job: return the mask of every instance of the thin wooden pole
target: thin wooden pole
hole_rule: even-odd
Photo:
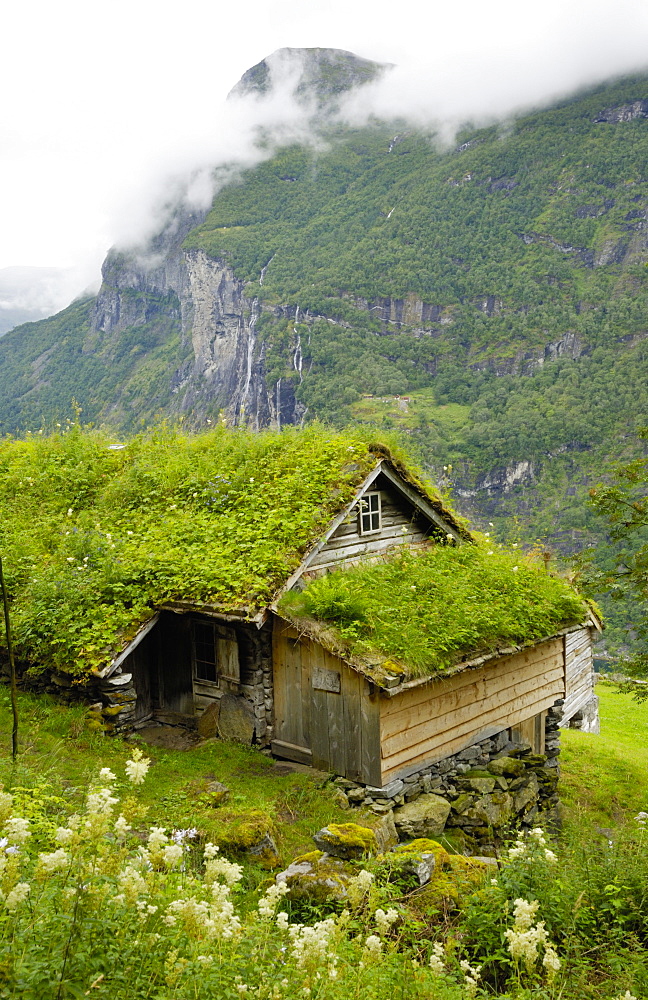
[[[3,572],[2,559],[0,556],[0,586],[2,593],[6,637],[10,668],[10,681],[11,701],[13,717],[12,742],[12,757],[15,762],[18,750],[18,717],[16,683],[16,675],[10,624],[8,597]]]

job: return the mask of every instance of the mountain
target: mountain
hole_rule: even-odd
[[[472,515],[522,539],[541,537],[565,554],[597,538],[597,528],[583,500],[609,462],[639,453],[634,429],[648,420],[648,78],[638,76],[612,82],[504,124],[464,130],[452,145],[404,121],[372,121],[362,128],[342,125],[334,110],[346,90],[369,83],[387,70],[347,53],[324,50],[283,50],[249,70],[234,89],[235,100],[262,100],[276,77],[289,78],[293,96],[313,108],[313,141],[279,147],[220,190],[207,214],[178,209],[170,224],[146,247],[108,254],[99,296],[76,303],[52,319],[23,326],[0,341],[0,430],[14,432],[48,426],[69,413],[73,397],[84,417],[131,432],[161,415],[181,416],[192,426],[222,418],[258,427],[324,419],[339,426],[357,419],[400,428],[437,481],[453,483],[456,497]]]

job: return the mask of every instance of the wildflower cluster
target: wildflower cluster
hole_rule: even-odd
[[[509,952],[516,963],[523,962],[527,972],[534,972],[539,956],[539,947],[544,949],[542,964],[547,974],[549,981],[553,980],[560,967],[560,961],[556,951],[549,941],[544,922],[534,923],[539,904],[537,900],[530,902],[521,898],[514,901],[514,926],[505,931],[505,937],[508,943]]]
[[[556,862],[557,858],[554,852],[547,847],[547,842],[542,828],[537,827],[530,830],[525,839],[518,839],[508,852],[508,856],[510,860],[518,860],[523,859],[534,860],[539,856],[550,862]]]

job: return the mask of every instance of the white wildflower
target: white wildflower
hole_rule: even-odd
[[[289,888],[285,881],[269,886],[265,893],[258,901],[258,910],[261,917],[267,919],[271,918],[274,914],[280,899],[289,892]]]
[[[68,844],[75,836],[75,830],[68,827],[58,827],[54,836],[54,840],[58,843],[63,844]]]
[[[242,877],[243,871],[243,867],[222,857],[215,857],[206,861],[204,877],[206,884],[210,885],[215,882],[220,878],[229,886],[236,884]]]
[[[133,784],[142,784],[148,772],[151,763],[150,759],[143,756],[143,752],[138,748],[133,749],[133,758],[127,761],[125,767],[125,771],[128,778]]]
[[[530,830],[528,835],[530,840],[534,840],[542,847],[546,846],[546,841],[543,829],[541,827],[537,827]]]
[[[182,846],[174,843],[165,845],[162,850],[164,864],[169,868],[173,868],[182,860],[183,852]]]
[[[614,1000],[637,1000],[637,998],[631,994],[629,990],[626,990],[625,994],[615,997]]]
[[[637,823],[641,826],[645,826],[646,822],[648,819],[648,812],[640,811],[634,818]]]
[[[167,843],[168,839],[165,828],[155,827],[151,827],[151,829],[147,841],[150,851],[160,851]]]
[[[399,912],[394,908],[389,908],[386,912],[380,908],[376,910],[374,915],[377,929],[380,935],[384,937],[389,934],[392,925],[395,923],[399,916]]]
[[[88,814],[98,816],[105,816],[109,817],[112,813],[113,806],[120,800],[112,795],[112,789],[108,788],[101,788],[96,791],[88,794],[86,802],[86,806]]]
[[[23,882],[21,882],[16,884],[13,888],[7,895],[5,901],[5,906],[7,910],[14,911],[20,903],[26,899],[30,891],[30,884]]]
[[[120,814],[114,824],[114,830],[116,835],[119,839],[123,839],[132,828],[130,824],[128,824],[123,814]]]
[[[550,944],[545,944],[545,951],[543,959],[543,967],[547,970],[547,974],[549,981],[552,981],[559,970],[561,966],[560,960],[554,948]]]
[[[555,853],[549,849],[545,849],[544,854],[545,859],[550,862],[557,862],[557,857]]]
[[[12,817],[5,822],[4,829],[5,834],[10,844],[23,844],[31,835],[29,828],[29,819],[18,817]]]
[[[369,892],[374,880],[373,874],[366,870],[361,870],[356,877],[350,879],[347,886],[347,890],[350,904],[355,907],[361,904]]]
[[[143,877],[134,867],[129,865],[124,870],[118,877],[118,882],[126,897],[130,900],[136,899],[138,895],[147,893],[148,889],[147,884]]]
[[[328,950],[336,928],[335,920],[331,917],[322,921],[316,922],[312,927],[299,924],[292,925],[288,928],[292,949],[292,955],[298,968],[303,968],[311,962],[318,964],[326,960],[328,956]]]
[[[196,957],[196,961],[203,965],[208,966],[213,963],[213,956],[199,955]]]
[[[276,921],[276,926],[281,930],[287,930],[289,923],[288,915],[286,911],[281,911],[277,914]]]
[[[38,856],[38,866],[41,871],[46,874],[50,874],[56,871],[67,868],[70,862],[70,855],[62,847],[54,852],[50,853],[40,853]]]
[[[69,508],[67,512],[67,516],[70,517],[74,516],[73,515],[73,509],[71,508]],[[60,424],[57,424],[57,426],[60,426]]]
[[[99,777],[102,781],[111,782],[116,781],[116,775],[107,767],[102,767],[99,773]]]
[[[382,943],[381,938],[377,935],[373,934],[368,936],[365,941],[364,952],[364,958],[377,958],[380,954],[382,950]]]
[[[432,971],[436,975],[440,975],[444,973],[445,969],[445,952],[444,947],[440,942],[436,942],[433,946],[432,956],[430,956],[429,965]]]
[[[205,859],[209,859],[214,858],[219,851],[219,847],[210,842],[205,845],[203,854]]]
[[[464,973],[464,984],[467,997],[474,997],[477,991],[480,978],[481,966],[472,967],[466,960],[462,960],[459,965]]]

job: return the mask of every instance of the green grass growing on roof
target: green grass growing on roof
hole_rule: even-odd
[[[360,432],[338,432],[319,426],[258,434],[219,427],[201,434],[187,434],[164,426],[112,450],[107,435],[72,425],[51,436],[33,435],[24,440],[6,439],[0,442],[0,548],[11,598],[13,626],[18,655],[32,663],[80,673],[105,664],[161,602],[191,600],[252,611],[266,605],[337,511],[353,498],[355,489],[377,462]]]
[[[533,642],[587,618],[587,605],[565,581],[549,574],[527,557],[483,544],[458,546],[435,545],[418,554],[406,551],[377,563],[341,570],[312,581],[303,592],[290,592],[280,601],[279,610],[291,619],[309,618],[330,624],[350,655],[376,663],[376,654],[401,665],[410,677],[425,676],[447,668],[465,656],[478,655],[504,647]]]

